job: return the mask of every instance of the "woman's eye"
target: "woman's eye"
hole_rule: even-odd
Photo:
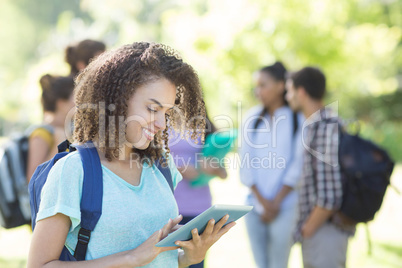
[[[156,112],[158,111],[149,107],[146,108],[151,112]]]

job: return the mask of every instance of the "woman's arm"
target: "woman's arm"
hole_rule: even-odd
[[[26,172],[27,181],[29,182],[37,166],[46,161],[50,149],[49,146],[48,142],[47,142],[42,138],[38,136],[32,137],[34,138],[29,139],[29,145],[27,163],[27,174]]]
[[[186,167],[177,167],[177,168],[183,177],[183,179],[191,181],[198,177],[199,175],[199,171],[193,166],[190,165]]]
[[[65,242],[71,223],[69,217],[62,214],[56,214],[56,215],[37,222],[33,235],[29,253],[27,267],[30,268],[44,267],[48,268],[53,267],[62,268],[66,267],[70,268],[77,267],[92,267],[96,268],[111,267],[127,267],[131,268],[145,265],[151,262],[162,252],[179,248],[177,247],[169,247],[163,248],[155,247],[155,244],[168,235],[171,230],[175,226],[181,221],[182,217],[180,216],[173,220],[170,220],[162,229],[157,231],[142,244],[134,249],[118,253],[101,258],[87,261],[73,262],[68,262],[58,261]]]
[[[227,173],[225,168],[215,163],[211,163],[207,158],[205,158],[197,164],[200,167],[196,168],[195,166],[189,165],[185,167],[177,167],[177,168],[182,175],[184,179],[191,181],[195,179],[202,173],[209,174],[207,175],[217,176],[223,179],[227,177]]]

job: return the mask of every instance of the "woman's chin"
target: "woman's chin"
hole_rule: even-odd
[[[147,149],[150,145],[151,141],[148,141],[148,140],[144,142],[139,142],[135,144],[133,144],[133,148],[137,149],[138,150],[143,150]]]

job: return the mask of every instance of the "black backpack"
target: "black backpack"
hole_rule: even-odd
[[[339,161],[341,169],[343,190],[343,195],[342,204],[340,210],[343,214],[357,223],[362,222],[367,222],[373,220],[376,213],[380,208],[387,188],[390,183],[390,178],[394,167],[394,163],[391,159],[387,152],[375,144],[356,135],[349,134],[341,128],[340,134]]]
[[[373,220],[376,213],[380,208],[387,188],[390,183],[390,178],[394,167],[394,163],[386,151],[370,141],[361,138],[358,134],[354,135],[348,133],[336,118],[326,119],[325,112],[321,111],[321,118],[329,124],[334,123],[339,124],[339,144],[338,159],[340,167],[342,179],[343,194],[341,207],[339,211],[343,219],[350,224],[364,223]]]
[[[29,137],[32,132],[39,128],[43,128],[53,135],[53,128],[48,125],[40,125],[38,126],[33,126],[23,133],[17,133],[12,136],[0,146],[0,225],[4,228],[14,228],[31,222],[31,216],[28,189],[28,185],[26,176],[27,162],[29,143]]]

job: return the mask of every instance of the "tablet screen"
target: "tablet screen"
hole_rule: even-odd
[[[253,206],[235,205],[214,205],[193,219],[176,231],[170,234],[165,238],[156,244],[156,246],[161,247],[174,247],[176,241],[186,241],[191,239],[192,237],[191,231],[195,228],[197,228],[200,235],[204,231],[206,227],[209,220],[214,219],[216,223],[221,219],[227,214],[230,216],[226,224],[237,220],[245,215],[252,210]]]

